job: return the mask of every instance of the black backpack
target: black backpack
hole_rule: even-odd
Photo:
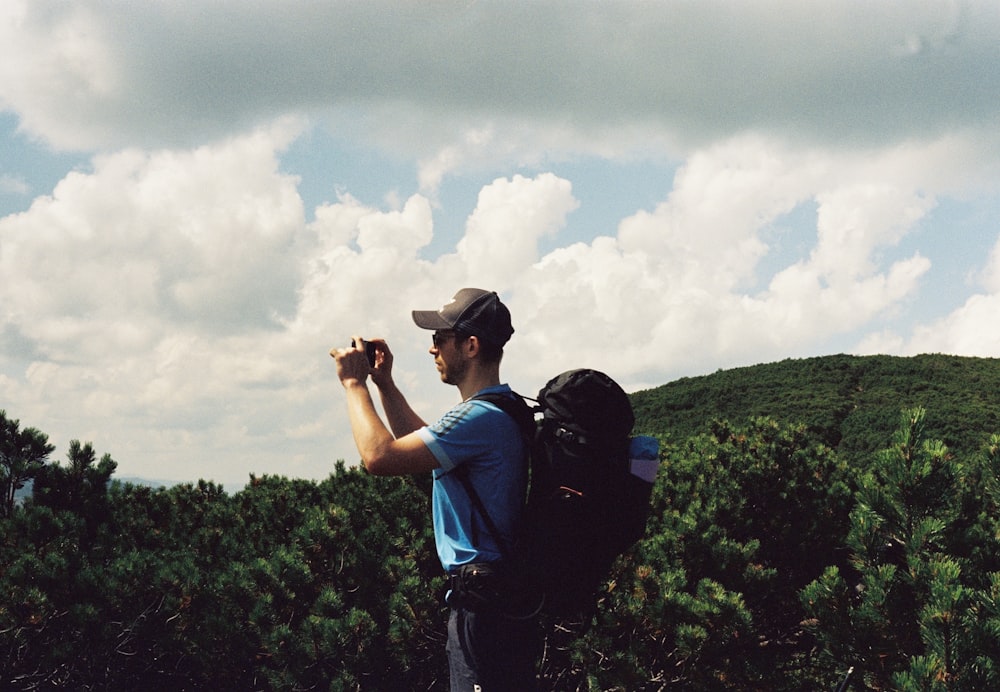
[[[491,402],[516,420],[523,430],[529,450],[529,490],[519,537],[515,546],[500,545],[506,559],[518,567],[524,587],[540,597],[534,601],[543,613],[560,617],[587,615],[596,606],[597,594],[615,559],[643,536],[649,512],[652,479],[647,470],[645,479],[630,472],[630,447],[634,416],[628,397],[619,385],[604,373],[588,369],[567,371],[549,381],[539,392],[536,406],[529,406],[522,397],[513,398],[499,394],[484,394],[475,398]],[[495,525],[465,474],[459,477],[490,533],[499,538]]]

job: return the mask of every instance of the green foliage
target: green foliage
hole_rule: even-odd
[[[88,529],[82,539],[92,540],[97,527],[108,519],[109,507],[107,496],[107,488],[117,464],[107,453],[97,463],[96,454],[91,444],[82,445],[78,440],[72,440],[68,454],[69,466],[63,467],[57,463],[43,466],[36,472],[33,490],[34,503],[56,510],[65,510],[83,519]]]
[[[848,570],[832,567],[802,591],[802,601],[814,619],[812,628],[821,646],[821,656],[828,661],[850,662],[871,689],[934,690],[994,690],[1000,682],[995,668],[1000,652],[1000,632],[994,607],[998,572],[987,572],[968,556],[968,533],[991,541],[982,554],[996,554],[997,533],[990,537],[981,528],[962,519],[962,508],[973,507],[966,489],[970,468],[992,463],[989,457],[971,457],[967,464],[960,463],[941,442],[925,439],[923,409],[905,411],[891,446],[877,455],[876,462],[861,480],[846,542],[851,558]],[[997,506],[991,499],[976,508],[978,517],[996,514]],[[981,469],[972,475],[982,477]]]
[[[425,554],[432,553],[427,496],[406,480],[377,480],[342,466],[324,483],[270,477],[253,478],[244,491],[228,497],[220,486],[203,481],[160,490],[116,483],[100,493],[103,505],[93,497],[114,462],[96,464],[90,446],[72,446],[70,467],[50,466],[38,497],[28,502],[5,526],[0,583],[0,667],[5,687],[29,689],[39,686],[184,689],[217,686],[227,689],[346,689],[427,688],[445,676],[441,654],[443,619],[433,589],[442,583]]]
[[[837,357],[720,373],[636,396],[641,428],[659,433],[663,455],[646,536],[613,568],[592,623],[549,622],[540,688],[555,690],[833,690],[852,667],[851,689],[968,691],[1000,688],[1000,441],[994,405],[982,392],[996,392],[996,362],[935,356],[901,359]],[[4,480],[30,473],[35,494],[0,518],[0,687],[7,689],[446,689],[445,612],[437,599],[444,582],[435,556],[426,478],[386,480],[340,464],[324,482],[252,476],[244,490],[230,495],[209,481],[156,489],[114,481],[115,461],[74,440],[65,465],[47,463],[47,437],[1,415]],[[15,468],[9,459],[37,460]]]
[[[32,480],[47,460],[55,446],[48,444],[48,436],[33,428],[20,429],[20,421],[8,419],[5,410],[0,410],[0,519],[12,516],[17,492],[23,488],[26,482]]]
[[[908,358],[885,356],[852,356],[840,355],[779,362],[718,372],[708,376],[680,379],[660,387],[632,394],[637,429],[681,440],[705,431],[710,421],[719,418],[739,422],[764,415],[785,424],[802,424],[819,441],[836,450],[852,468],[863,468],[894,433],[900,410],[919,407],[929,411],[926,435],[943,442],[956,454],[977,453],[989,434],[1000,430],[1000,402],[994,394],[1000,390],[1000,360],[939,355],[922,355]]]
[[[851,475],[827,448],[810,442],[803,427],[785,427],[762,417],[741,428],[717,420],[710,433],[695,437],[680,445],[664,444],[664,463],[654,491],[653,512],[644,541],[620,564],[596,626],[579,642],[576,685],[582,685],[585,672],[594,689],[660,689],[655,684],[697,690],[801,689],[813,682],[806,658],[813,644],[800,627],[805,612],[796,606],[798,591],[822,573],[827,560],[839,550],[837,537],[847,530]]]

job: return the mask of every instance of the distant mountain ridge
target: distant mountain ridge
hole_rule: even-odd
[[[168,489],[172,487],[186,482],[197,483],[197,480],[191,481],[183,481],[148,479],[134,476],[121,477],[113,476],[110,481],[112,483],[128,484],[136,486],[143,486],[155,489]],[[23,487],[15,491],[15,500],[18,504],[28,497],[31,497],[33,490],[33,479],[28,479]],[[222,484],[225,491],[229,494],[233,494],[244,489],[244,485],[233,483]]]
[[[923,407],[927,412],[925,433],[930,438],[943,440],[954,453],[976,452],[992,433],[1000,433],[1000,359],[965,357],[932,354],[909,357],[838,355],[792,360],[719,371],[710,375],[683,379],[630,395],[636,415],[636,431],[665,434],[677,442],[705,430],[713,418],[738,423],[764,415],[784,423],[803,423],[814,435],[853,462],[888,445],[904,408]]]

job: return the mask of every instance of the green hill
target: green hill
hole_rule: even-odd
[[[838,450],[848,461],[855,462],[884,447],[899,423],[900,410],[919,406],[927,410],[926,436],[944,441],[954,452],[977,451],[991,432],[1000,432],[1000,359],[928,355],[909,357],[838,355],[780,362],[721,371],[706,376],[682,379],[632,395],[637,431],[666,434],[677,441],[706,430],[711,419],[723,419],[738,424],[752,417],[767,416],[784,423],[802,423],[824,443]]]

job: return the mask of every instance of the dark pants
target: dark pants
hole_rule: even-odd
[[[537,618],[513,619],[494,609],[477,609],[475,611],[460,607],[452,609],[449,617],[447,650],[449,661],[451,692],[532,692],[536,687],[536,666],[541,647],[541,636]]]

